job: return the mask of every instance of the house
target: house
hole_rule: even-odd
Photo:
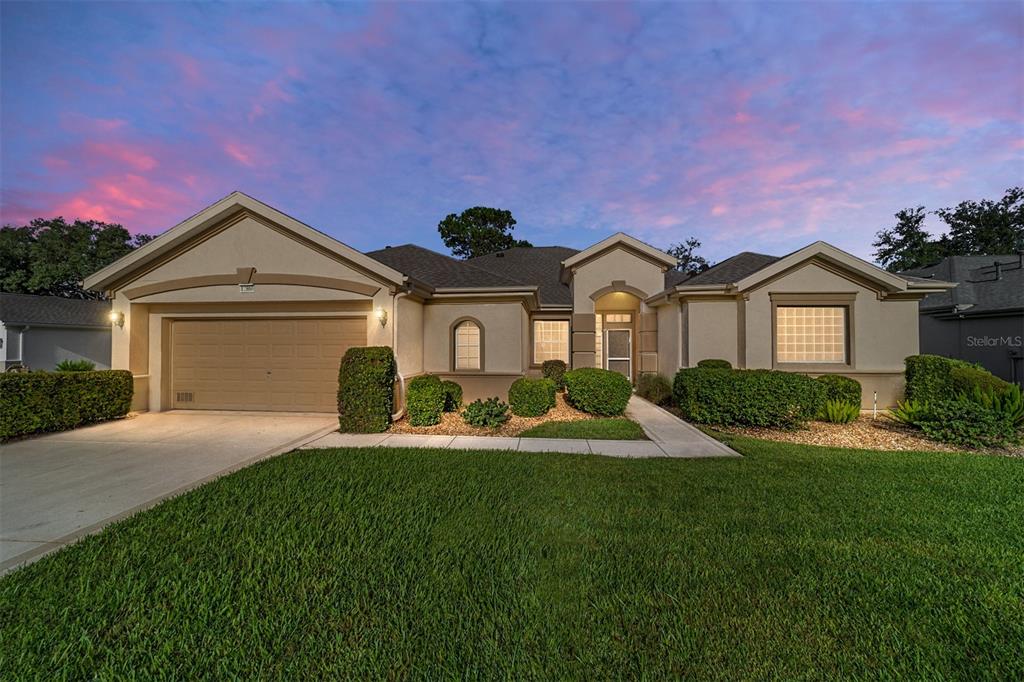
[[[883,405],[901,396],[903,359],[918,352],[917,301],[953,285],[893,275],[820,241],[781,258],[744,252],[691,279],[680,275],[671,256],[626,234],[615,234],[581,251],[559,247],[518,248],[462,262],[411,244],[362,253],[246,195],[235,192],[85,280],[87,288],[106,292],[113,301],[112,364],[136,375],[137,409],[228,409],[306,411],[334,411],[339,357],[351,345],[386,345],[395,348],[401,384],[420,373],[434,373],[460,382],[467,398],[504,394],[516,377],[539,373],[543,360],[563,359],[573,367],[606,367],[634,379],[643,371],[668,376],[705,358],[725,358],[739,368],[774,368],[811,373],[842,373],[862,381],[868,403],[876,390]]]
[[[1024,252],[1012,255],[978,256],[951,256],[934,265],[908,271],[903,275],[921,278],[943,280],[957,283],[956,288],[927,295],[919,304],[921,352],[941,355],[978,363],[998,377],[1024,386]]]
[[[0,372],[15,365],[37,370],[52,370],[60,361],[84,359],[93,362],[98,369],[110,369],[112,339],[109,320],[110,303],[106,301],[82,300],[51,296],[43,296],[0,292]]]

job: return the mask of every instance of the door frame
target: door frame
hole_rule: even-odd
[[[603,330],[604,338],[603,340],[604,368],[611,371],[609,365],[610,361],[622,361],[624,360],[628,362],[628,371],[627,378],[633,383],[633,332],[632,328],[624,328],[606,328]],[[610,356],[608,353],[610,346],[608,339],[609,333],[624,332],[627,334],[627,357]]]

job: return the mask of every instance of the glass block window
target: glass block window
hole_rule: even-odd
[[[847,363],[847,308],[842,306],[777,306],[776,311],[776,360],[780,363]]]
[[[599,368],[603,368],[603,316],[600,314],[595,314],[595,367]]]
[[[548,360],[560,360],[569,363],[569,322],[565,320],[534,320],[534,363],[539,364]]]
[[[480,330],[477,324],[471,321],[464,321],[455,328],[455,370],[481,370]]]

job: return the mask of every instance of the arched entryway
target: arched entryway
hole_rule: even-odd
[[[595,366],[621,373],[634,383],[637,377],[639,361],[638,325],[641,309],[641,299],[636,295],[623,291],[614,291],[602,295],[595,299]]]

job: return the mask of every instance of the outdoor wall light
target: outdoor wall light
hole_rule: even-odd
[[[388,318],[387,311],[382,308],[378,308],[376,311],[376,318],[380,323],[382,328],[386,326]]]
[[[124,316],[123,312],[117,311],[111,311],[108,316],[109,321],[113,324],[123,328],[124,324]]]

